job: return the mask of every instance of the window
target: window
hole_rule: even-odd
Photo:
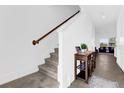
[[[100,39],[100,43],[108,44],[109,42],[109,40],[107,39]]]

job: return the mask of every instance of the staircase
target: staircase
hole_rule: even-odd
[[[57,80],[57,75],[58,61],[58,48],[55,48],[53,53],[50,53],[50,58],[46,58],[45,60],[45,64],[41,65],[39,65],[39,72],[40,72],[56,80]]]

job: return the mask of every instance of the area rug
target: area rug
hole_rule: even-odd
[[[89,87],[92,88],[118,88],[119,87],[118,82],[105,79],[98,76],[93,75],[89,81]]]

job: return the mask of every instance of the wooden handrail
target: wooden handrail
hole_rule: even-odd
[[[51,33],[53,32],[58,28],[69,20],[81,11],[79,9],[78,11],[67,19],[63,22],[57,26],[47,33],[40,38],[36,40],[33,40],[32,43],[34,45],[39,44],[39,40],[40,41],[50,34]]]

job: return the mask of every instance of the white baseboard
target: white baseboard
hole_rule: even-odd
[[[121,64],[119,64],[119,63],[116,58],[116,63],[122,72],[124,72],[124,66],[123,68]]]
[[[17,79],[25,76],[38,71],[38,67],[35,66],[35,67],[30,68],[32,67],[21,68],[23,69],[17,71],[13,71],[7,74],[1,75],[0,78],[0,85],[4,84]]]

